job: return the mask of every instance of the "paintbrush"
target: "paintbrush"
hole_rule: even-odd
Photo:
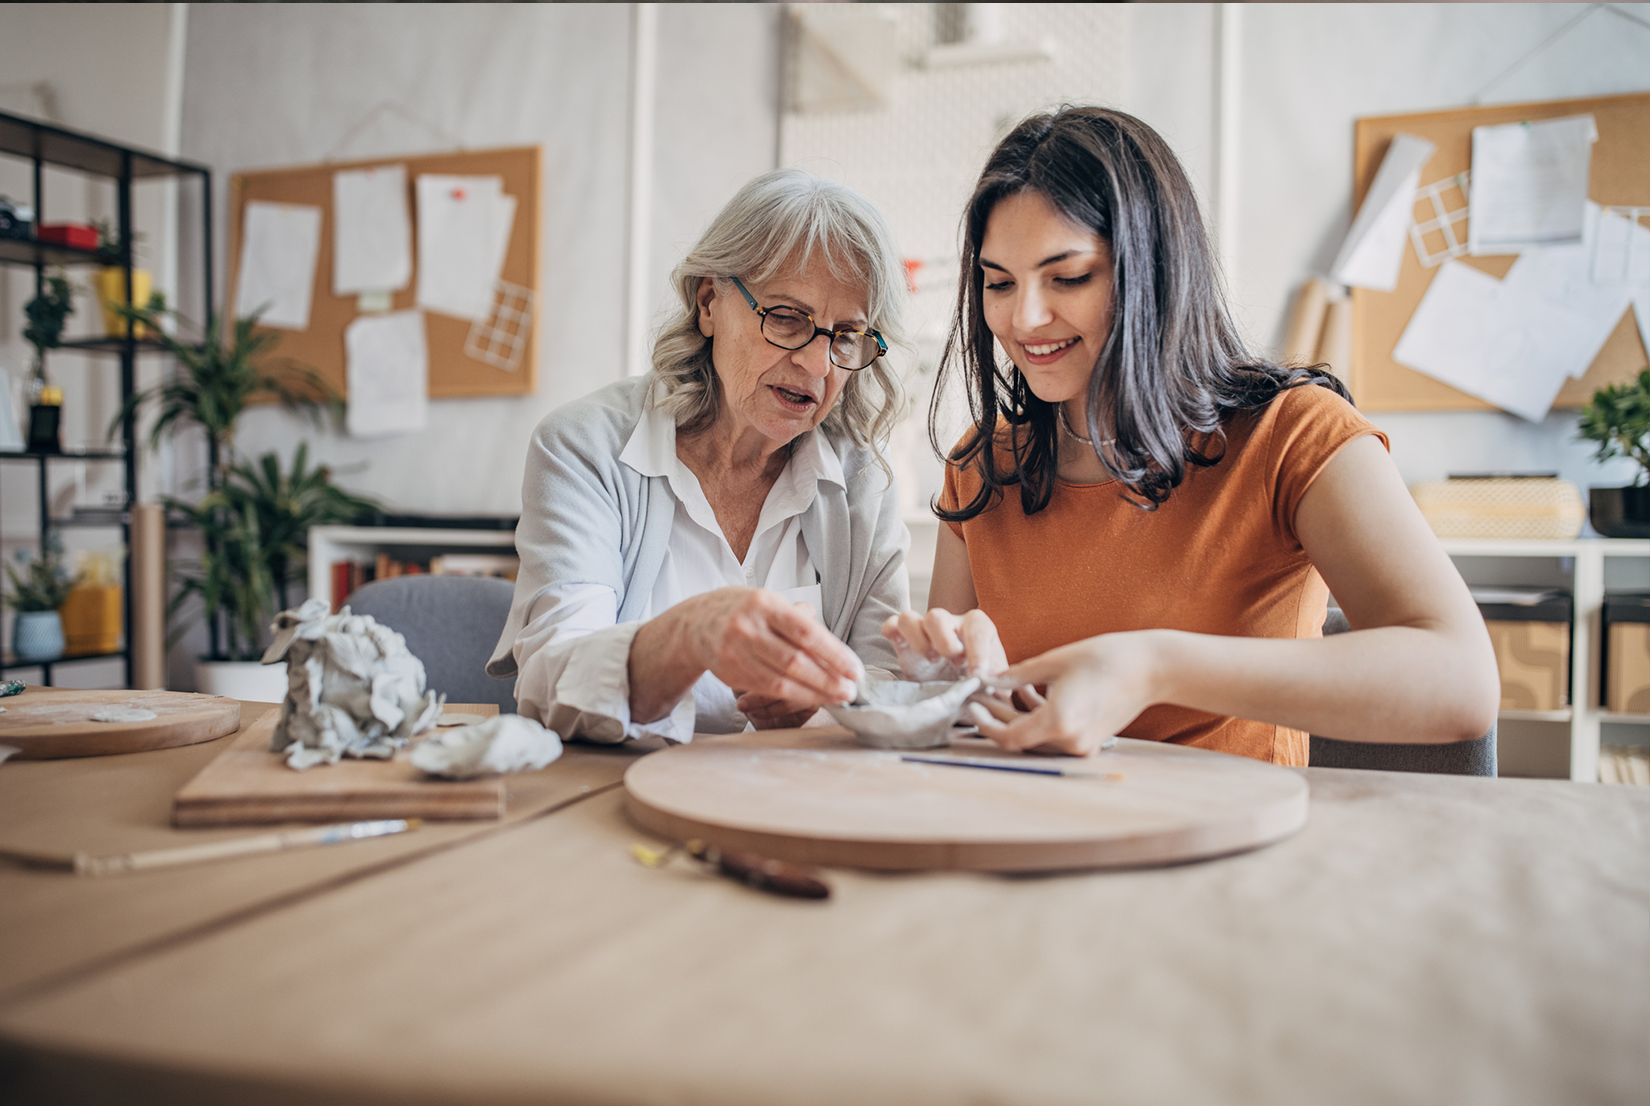
[[[698,839],[691,839],[673,845],[662,852],[640,844],[632,844],[630,852],[637,861],[650,868],[661,868],[679,853],[684,853],[714,868],[719,874],[756,889],[783,896],[823,900],[830,896],[830,886],[819,877],[815,869],[742,850],[722,849]]]
[[[394,819],[387,820],[339,824],[133,853],[96,857],[83,852],[72,854],[53,854],[0,847],[0,857],[25,866],[71,871],[78,875],[105,876],[241,856],[284,851],[289,849],[327,845],[410,831],[421,825],[420,819]]]

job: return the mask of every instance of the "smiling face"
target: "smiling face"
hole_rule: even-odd
[[[850,373],[829,363],[826,338],[820,334],[799,350],[783,350],[767,342],[761,331],[762,318],[728,281],[719,290],[715,281],[705,277],[698,292],[700,332],[712,339],[712,358],[722,395],[714,430],[741,439],[757,434],[769,448],[778,448],[823,421],[835,405]],[[745,286],[761,307],[789,306],[812,316],[817,326],[827,329],[867,327],[865,291],[834,279],[823,260],[815,256],[805,269],[762,282],[744,280]]]
[[[1114,309],[1114,272],[1112,251],[1107,240],[1064,219],[1039,191],[1023,191],[999,201],[989,216],[980,249],[980,263],[984,271],[983,309],[986,323],[1039,399],[1052,403],[1075,401],[1067,410],[1068,420],[1081,427],[1089,379],[1111,329]]]

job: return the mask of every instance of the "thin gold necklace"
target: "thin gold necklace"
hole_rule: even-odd
[[[1093,448],[1095,444],[1093,440],[1079,435],[1072,430],[1064,414],[1063,403],[1055,404],[1059,428],[1069,437],[1081,444]],[[1114,445],[1115,439],[1102,439],[1100,445]]]

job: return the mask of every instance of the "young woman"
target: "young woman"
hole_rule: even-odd
[[[883,629],[906,657],[948,658],[975,671],[1038,686],[979,710],[981,731],[1008,748],[1087,754],[1111,734],[1189,744],[1297,766],[1306,764],[1309,732],[1348,740],[1434,743],[1479,738],[1493,725],[1500,689],[1487,633],[1466,588],[1417,510],[1386,451],[1386,437],[1354,410],[1339,382],[1325,371],[1272,365],[1244,348],[1222,302],[1216,268],[1189,180],[1164,140],[1137,118],[1103,108],[1069,107],[1024,120],[992,153],[967,209],[960,299],[940,376],[964,378],[976,424],[950,452],[928,613],[891,617]],[[1356,632],[1321,638],[1330,591]],[[998,365],[994,341],[1012,364]]]

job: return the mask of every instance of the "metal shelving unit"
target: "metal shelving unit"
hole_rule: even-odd
[[[125,272],[126,303],[132,304],[132,186],[137,181],[169,178],[197,180],[200,192],[202,237],[201,258],[203,308],[199,317],[211,324],[212,264],[211,172],[206,166],[167,157],[21,117],[0,113],[0,154],[32,162],[33,202],[36,229],[46,216],[43,174],[48,165],[114,181],[116,189],[116,225],[123,247],[121,256],[112,260],[94,251],[25,239],[0,238],[0,265],[30,267],[35,271],[37,292],[43,288],[47,267],[84,267],[116,265]],[[119,530],[123,547],[130,549],[130,505],[136,502],[138,453],[133,415],[124,418],[118,448],[103,450],[0,452],[0,463],[32,463],[36,466],[39,539],[43,544],[53,529],[72,527],[106,527]],[[126,509],[87,519],[54,519],[49,516],[48,467],[62,460],[123,465]],[[124,661],[126,686],[133,682],[131,563],[127,556],[123,576],[123,629],[121,649],[111,652],[64,655],[46,660],[22,660],[7,654],[0,656],[0,670],[39,667],[45,684],[51,685],[53,666],[65,663],[119,658]],[[163,349],[156,341],[134,337],[130,323],[124,336],[66,341],[60,348],[114,358],[120,369],[119,386],[123,402],[135,393],[137,355]]]

